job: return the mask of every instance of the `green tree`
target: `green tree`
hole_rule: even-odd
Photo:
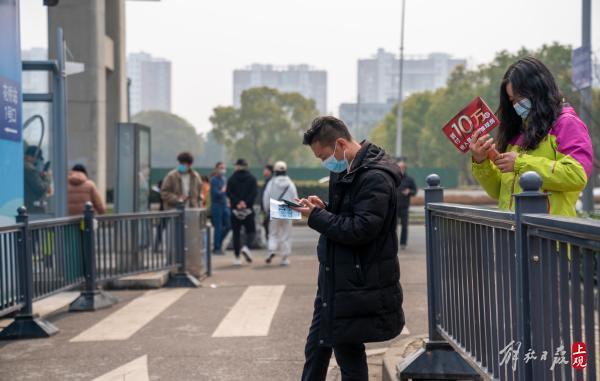
[[[176,163],[176,158],[178,153],[184,151],[190,151],[195,157],[199,157],[202,152],[204,140],[201,135],[197,134],[195,128],[186,120],[174,114],[161,111],[144,111],[137,114],[132,117],[132,122],[143,124],[151,128],[151,158],[153,167],[173,167]]]
[[[301,144],[302,140],[302,134],[318,114],[314,100],[310,100],[297,93],[281,93],[275,89],[263,87],[245,90],[241,96],[241,107],[237,109],[232,106],[215,108],[210,119],[213,125],[213,134],[218,142],[225,145],[231,158],[244,157],[251,161],[251,165],[263,165],[278,160],[284,160],[293,165],[309,165],[315,162]]]
[[[423,126],[423,117],[428,111],[431,106],[434,95],[432,92],[424,92],[411,95],[404,101],[403,118],[403,139],[405,143],[403,146],[403,156],[407,157],[411,162],[420,158],[421,145],[415,143],[419,141]],[[376,144],[384,148],[387,152],[392,154],[395,152],[395,148],[397,121],[397,106],[395,106],[376,126],[373,130],[370,139]]]

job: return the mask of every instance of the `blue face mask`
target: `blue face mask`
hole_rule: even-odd
[[[334,153],[328,158],[322,162],[322,166],[332,172],[336,173],[340,173],[347,169],[348,167],[348,162],[345,157],[345,152],[344,155],[344,159],[342,160],[337,160],[335,157],[335,151],[337,147],[337,142],[334,148]]]
[[[179,164],[177,168],[180,173],[184,173],[187,172],[187,166],[183,164]]]
[[[527,118],[531,109],[532,105],[531,101],[527,98],[524,98],[519,101],[513,104],[513,106],[517,114],[524,120]]]

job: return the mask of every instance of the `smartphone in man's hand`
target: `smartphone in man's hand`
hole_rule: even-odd
[[[297,203],[289,200],[283,199],[279,200],[283,202],[286,204],[286,205],[292,207],[297,208],[301,208],[304,206],[302,205]]]

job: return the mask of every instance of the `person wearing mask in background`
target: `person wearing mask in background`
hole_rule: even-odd
[[[329,185],[329,204],[325,204],[317,195],[297,200],[304,207],[294,208],[308,218],[308,226],[320,233],[317,249],[319,263],[318,284],[313,317],[305,347],[305,362],[302,381],[325,381],[331,356],[334,351],[344,380],[368,381],[368,370],[364,343],[386,341],[395,338],[402,331],[405,321],[402,307],[403,297],[398,256],[397,217],[397,201],[396,190],[403,176],[395,163],[382,149],[367,141],[359,143],[353,139],[343,121],[331,116],[322,116],[315,119],[304,137],[303,144],[310,146],[314,154],[331,173]]]
[[[287,174],[287,164],[282,161],[277,161],[274,166],[274,176],[268,184],[263,193],[262,205],[264,210],[270,210],[270,199],[281,200],[281,199],[294,200],[298,197],[297,190],[295,185]],[[291,253],[291,243],[292,221],[285,219],[271,219],[269,225],[269,229],[270,233],[268,241],[268,251],[266,261],[269,265],[279,250],[282,256],[281,265],[285,266],[289,265],[289,256]]]
[[[406,173],[407,166],[404,157],[397,160],[397,164],[403,176],[403,177],[397,189],[398,204],[397,208],[398,212],[398,218],[401,226],[400,243],[400,247],[403,251],[406,247],[408,238],[409,212],[410,204],[410,199],[417,194],[417,188],[413,178]]]
[[[211,178],[210,183],[211,221],[214,231],[214,253],[219,255],[223,254],[222,245],[224,238],[228,233],[230,229],[230,213],[228,205],[228,201],[226,191],[226,167],[224,163],[218,162],[215,166],[215,170]]]
[[[548,213],[556,215],[576,216],[575,205],[581,192],[592,174],[593,150],[588,128],[577,115],[573,107],[565,102],[549,69],[540,61],[531,57],[520,59],[510,66],[504,76],[500,88],[500,101],[497,113],[500,123],[495,139],[475,133],[470,147],[472,154],[472,174],[490,196],[498,200],[498,208],[513,210],[515,206],[514,195],[522,192],[518,180],[522,174],[528,171],[536,171],[542,179],[542,192],[549,192]],[[488,157],[488,153],[497,147],[499,153],[492,162]]]
[[[201,203],[201,199],[202,181],[200,176],[196,171],[192,169],[193,157],[190,152],[182,152],[177,156],[178,164],[177,168],[169,172],[163,180],[160,193],[164,203],[165,210],[175,209],[178,202],[184,202],[187,207],[196,208],[200,207]]]
[[[263,169],[263,175],[264,183],[262,191],[262,195],[261,200],[264,198],[264,195],[268,185],[273,176],[273,172],[274,170],[273,165],[267,164]],[[269,237],[269,233],[270,215],[269,217],[270,210],[268,206],[265,208],[262,202],[261,203],[261,208],[264,214],[263,225],[265,232],[265,238],[268,243]]]
[[[103,214],[106,212],[106,208],[101,196],[98,192],[96,186],[93,181],[89,179],[85,166],[81,164],[76,164],[73,167],[68,176],[67,200],[68,204],[68,215],[80,215],[84,213],[86,203],[91,202],[96,214]]]
[[[241,265],[240,256],[240,252],[248,263],[252,263],[252,257],[249,248],[254,241],[256,229],[254,215],[253,206],[258,193],[257,179],[248,171],[248,162],[244,159],[238,159],[235,164],[235,171],[229,179],[227,183],[227,195],[231,204],[231,220],[233,235],[233,241],[235,257],[234,261],[234,265]],[[245,230],[245,242],[243,247],[241,241],[241,229],[243,226]]]
[[[28,213],[46,213],[47,197],[51,190],[51,173],[44,165],[44,161],[41,149],[36,146],[30,146],[26,148],[24,156],[24,200]]]

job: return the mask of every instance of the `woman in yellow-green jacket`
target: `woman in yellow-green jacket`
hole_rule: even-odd
[[[497,112],[500,122],[496,139],[476,134],[471,145],[473,175],[491,197],[499,200],[499,209],[514,209],[514,194],[521,192],[518,182],[520,175],[527,171],[536,171],[543,180],[542,191],[549,193],[549,214],[572,216],[576,215],[575,204],[588,179],[592,172],[593,154],[592,144],[587,127],[580,119],[573,108],[564,101],[552,75],[545,65],[537,59],[529,57],[522,59],[511,65],[504,76],[500,89],[500,104]],[[496,149],[501,153],[492,161],[487,158],[489,150]]]

